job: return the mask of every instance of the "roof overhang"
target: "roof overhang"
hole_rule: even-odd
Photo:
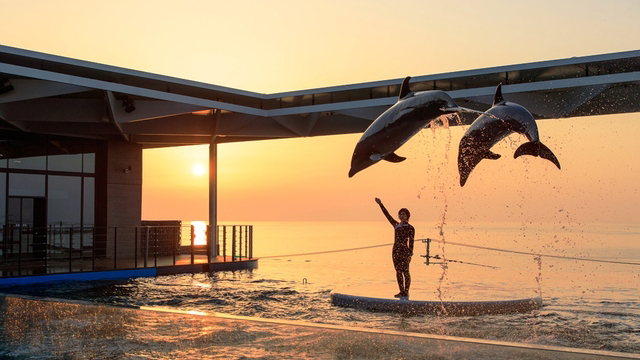
[[[218,142],[225,142],[355,133],[364,131],[373,120],[396,101],[402,79],[396,79],[272,94],[261,94],[137,71],[45,54],[0,45],[0,77],[8,80],[13,89],[0,94],[0,119],[5,127],[25,132],[105,139],[121,139],[151,147],[208,144],[215,135]],[[460,105],[478,110],[490,108],[496,84],[503,83],[503,93],[507,99],[525,106],[538,119],[610,114],[640,111],[640,51],[625,52],[413,77],[411,84],[413,91],[436,89],[447,91]],[[462,117],[462,124],[471,123],[473,117]]]

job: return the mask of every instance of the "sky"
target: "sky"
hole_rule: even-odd
[[[261,93],[272,93],[506,65],[640,49],[640,2],[631,0],[593,1],[440,1],[194,1],[140,1],[0,0],[3,24],[0,30],[0,44],[9,46]],[[639,114],[618,115],[538,121],[542,141],[554,151],[562,165],[562,171],[540,158],[512,158],[511,154],[524,138],[515,135],[497,145],[494,151],[504,156],[498,161],[482,161],[463,189],[458,186],[457,147],[465,127],[424,130],[396,152],[409,159],[398,164],[382,162],[348,179],[347,174],[353,149],[361,134],[249,142],[219,145],[218,213],[221,222],[246,222],[262,220],[381,220],[374,198],[379,196],[393,213],[402,206],[411,209],[412,221],[451,222],[475,221],[556,224],[591,222],[639,222],[640,147],[636,134],[640,131]],[[144,150],[143,195],[143,219],[206,220],[208,215],[207,174],[192,170],[196,165],[207,166],[207,146]]]

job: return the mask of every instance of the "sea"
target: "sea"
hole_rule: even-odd
[[[348,289],[353,286],[389,289],[389,297],[398,291],[391,256],[393,229],[386,221],[275,221],[243,222],[254,226],[254,257],[259,258],[257,270],[174,275],[116,281],[62,283],[3,289],[3,292],[92,302],[120,306],[141,306],[287,320],[361,328],[398,331],[631,353],[640,354],[640,224],[605,224],[541,225],[514,223],[475,223],[445,224],[434,222],[411,223],[416,229],[416,240],[411,265],[412,287],[432,294],[432,300],[452,301],[459,300],[471,301],[542,297],[544,307],[526,313],[470,316],[418,315],[378,312],[339,307],[331,304],[331,292]],[[425,264],[426,244],[421,239],[431,239],[429,255],[441,257]]]

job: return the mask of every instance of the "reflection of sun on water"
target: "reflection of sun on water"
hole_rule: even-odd
[[[206,222],[202,221],[192,221],[191,224],[194,228],[194,244],[197,245],[205,245],[206,243]]]

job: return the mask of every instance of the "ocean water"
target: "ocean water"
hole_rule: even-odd
[[[584,224],[569,226],[537,226],[522,224],[460,224],[414,223],[417,238],[432,238],[431,253],[447,260],[444,264],[424,265],[425,244],[416,241],[411,266],[412,288],[432,293],[434,300],[493,300],[542,296],[545,307],[528,313],[464,317],[425,315],[414,316],[391,313],[378,313],[332,306],[330,292],[352,286],[390,289],[393,295],[397,289],[391,257],[392,227],[384,221],[370,222],[251,222],[254,226],[254,256],[260,258],[258,270],[193,274],[86,283],[63,283],[36,287],[3,289],[3,292],[86,300],[105,304],[163,307],[346,326],[433,334],[636,353],[640,352],[640,226],[636,224]]]

